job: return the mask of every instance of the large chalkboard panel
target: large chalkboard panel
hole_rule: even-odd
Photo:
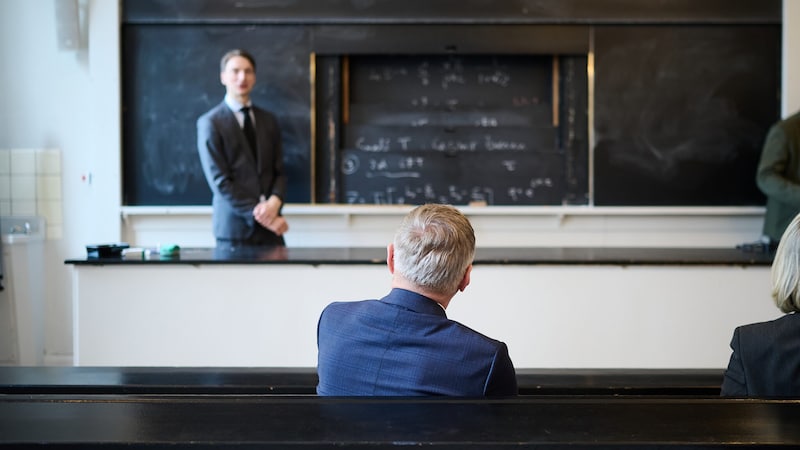
[[[629,27],[597,27],[595,34],[596,52],[594,182],[594,204],[602,205],[763,205],[763,198],[755,184],[755,172],[762,143],[768,126],[779,118],[779,93],[780,29],[776,27],[754,26],[633,26]]]
[[[257,83],[252,95],[254,103],[275,113],[282,129],[284,156],[288,177],[287,202],[309,202],[311,185],[310,154],[310,104],[309,71],[310,37],[306,28],[297,26],[207,25],[138,25],[123,27],[123,78],[124,204],[130,205],[210,205],[211,194],[202,172],[197,153],[195,124],[197,117],[224,99],[224,89],[219,80],[219,59],[230,48],[244,48],[254,54],[257,65]]]
[[[575,59],[538,55],[452,55],[362,55],[349,57],[348,88],[344,101],[346,112],[341,162],[342,188],[339,198],[344,203],[405,203],[416,204],[433,201],[460,204],[477,201],[492,205],[549,205],[587,199],[585,165],[568,166],[586,157],[585,127],[577,122],[585,123],[585,95],[573,91],[586,92],[585,78],[574,76]],[[578,71],[585,74],[585,58],[579,58]],[[567,76],[561,74],[562,61],[569,61]]]

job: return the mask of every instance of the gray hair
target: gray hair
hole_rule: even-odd
[[[779,243],[771,269],[772,285],[772,296],[778,308],[785,313],[800,311],[800,214],[798,214],[786,228]]]
[[[437,204],[428,204],[417,207],[405,216],[394,237],[394,259],[395,271],[413,284],[435,293],[451,295],[455,294],[468,268],[473,261],[475,250],[475,240],[474,231],[469,221],[462,213],[452,206]]]

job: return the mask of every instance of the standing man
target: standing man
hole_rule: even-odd
[[[775,248],[787,226],[800,211],[800,111],[795,114],[773,125],[767,135],[758,167],[756,179],[758,187],[767,197],[767,207],[763,229],[764,239],[768,238],[771,247]]]
[[[391,292],[379,300],[332,303],[322,311],[317,330],[319,383],[317,389],[318,395],[337,396],[402,396],[425,395],[474,396],[508,396],[517,394],[516,374],[506,345],[447,318],[445,310],[454,296],[468,286],[475,249],[474,231],[468,219],[452,206],[428,204],[415,208],[404,219],[387,251],[387,264],[392,277]]]
[[[224,101],[197,119],[198,151],[205,176],[212,191],[212,224],[218,247],[261,246],[285,245],[283,235],[288,229],[288,224],[280,214],[286,187],[286,179],[283,167],[281,136],[276,118],[269,112],[253,105],[250,98],[256,79],[256,66],[254,58],[244,50],[236,49],[228,52],[222,57],[220,67],[220,79],[226,90]]]

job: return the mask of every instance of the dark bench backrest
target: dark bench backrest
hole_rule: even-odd
[[[0,393],[11,394],[183,394],[292,394],[297,395],[314,394],[317,381],[315,368],[190,368],[156,367],[0,367]],[[520,395],[664,395],[697,396],[718,395],[723,374],[722,369],[518,369],[517,374]]]

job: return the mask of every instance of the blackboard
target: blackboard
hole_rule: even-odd
[[[504,43],[503,26],[488,34],[481,51],[496,47],[497,53],[458,53],[433,42],[436,52],[378,54],[348,51],[358,46],[351,27],[344,25],[188,23],[125,23],[122,28],[123,158],[123,200],[125,205],[210,205],[210,194],[197,157],[195,121],[198,116],[222,100],[225,91],[219,82],[219,58],[228,48],[245,47],[257,57],[258,79],[253,102],[274,112],[281,123],[289,185],[287,202],[393,203],[444,200],[458,204],[476,200],[495,205],[699,206],[764,205],[753,176],[767,128],[779,118],[781,29],[779,25],[591,25],[591,51],[572,53],[512,53]],[[316,91],[310,83],[312,53],[323,43],[327,53],[317,56]],[[435,41],[439,31],[450,28],[431,24],[428,36]],[[375,25],[385,36],[398,28]],[[423,163],[408,174],[409,160]],[[316,114],[316,130],[311,129],[312,114]],[[396,47],[404,41],[395,35]]]
[[[585,127],[576,126],[574,116],[586,109],[585,96],[574,94],[574,90],[585,91],[585,85],[561,74],[561,66],[570,58],[548,55],[358,55],[347,60],[348,88],[343,102],[346,112],[340,170],[343,185],[338,199],[344,203],[405,203],[416,204],[435,201],[456,204],[483,202],[489,205],[555,205],[587,197],[585,166],[567,168],[576,161],[571,152],[586,152]],[[585,59],[578,58],[581,71],[585,73]],[[580,172],[581,177],[567,176]]]
[[[762,144],[768,127],[778,119],[780,79],[780,28],[767,26],[628,26],[624,27],[598,27],[595,33],[596,57],[595,101],[594,200],[595,205],[721,205],[763,205],[764,199],[755,184],[755,173]]]
[[[255,56],[257,67],[257,83],[252,95],[253,102],[275,114],[281,127],[285,164],[288,177],[287,202],[309,202],[311,185],[310,154],[310,104],[309,71],[310,37],[307,29],[299,26],[273,26],[177,25],[127,25],[123,29],[123,200],[125,205],[210,205],[211,195],[198,158],[196,143],[196,118],[223,100],[225,91],[219,80],[219,62],[222,55],[231,48],[244,48]]]

